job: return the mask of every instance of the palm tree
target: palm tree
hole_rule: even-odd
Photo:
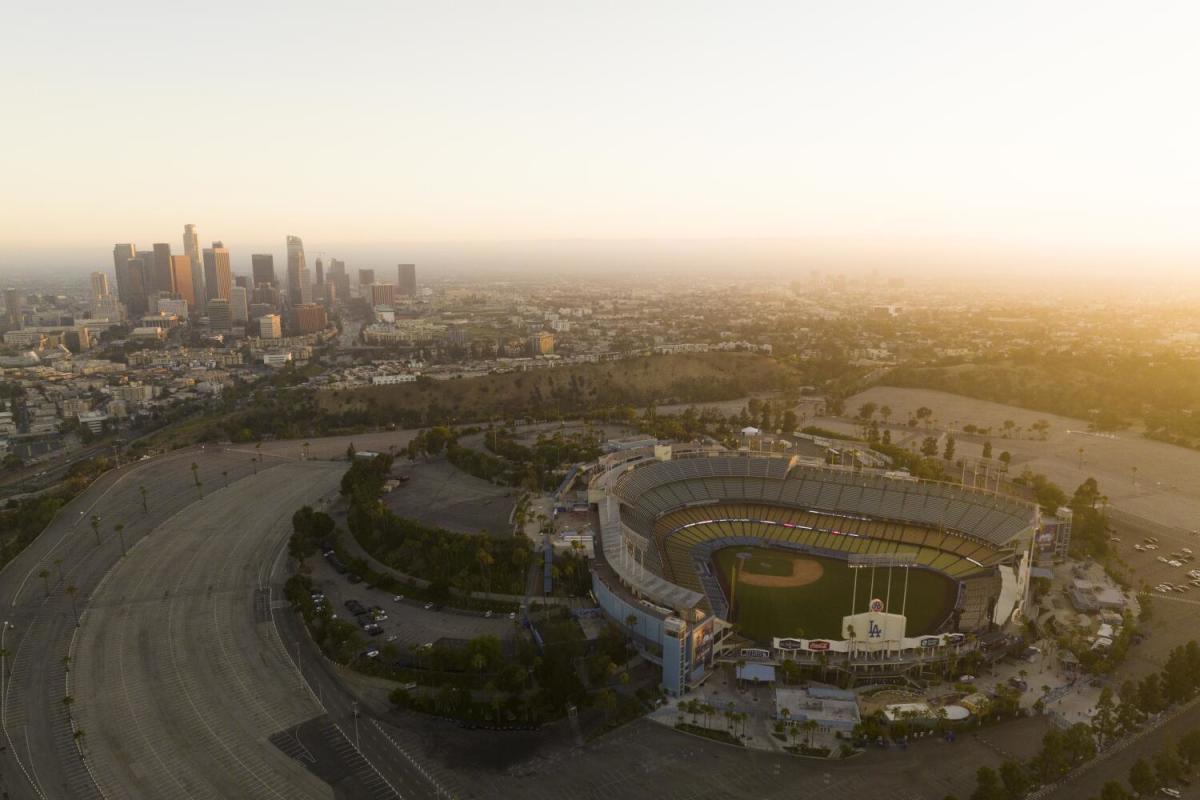
[[[148,513],[147,502],[147,490],[144,485],[140,485],[138,489],[141,499],[141,503],[144,514]]]
[[[79,590],[73,585],[69,585],[64,591],[71,600],[72,608],[76,626],[79,627],[80,623],[75,598]]]
[[[200,486],[200,481],[198,477],[198,470],[199,468],[197,462],[191,462],[190,469],[192,473],[194,482],[196,486]]]
[[[45,588],[45,593],[48,598],[50,591],[49,592],[48,578],[51,572],[47,569],[43,569],[39,571],[38,576],[43,579],[44,584]]]
[[[807,732],[807,743],[809,748],[812,749],[812,739],[813,735],[819,726],[816,720],[812,719],[807,719],[802,724],[803,729]]]
[[[114,526],[115,533],[117,533],[120,541],[122,551],[122,555],[128,555],[123,537],[123,531],[125,526],[123,523],[119,523]]]
[[[637,615],[631,612],[625,619],[627,626],[632,629],[636,632],[636,627],[638,619]]]
[[[93,514],[90,519],[90,523],[96,537],[97,547],[101,544],[99,529],[101,519],[99,515]]]

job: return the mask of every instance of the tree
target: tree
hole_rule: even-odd
[[[1111,687],[1105,686],[1102,690],[1097,703],[1096,712],[1092,720],[1092,726],[1100,746],[1102,746],[1116,737],[1118,726],[1113,697],[1113,693]]]
[[[861,405],[858,411],[858,417],[865,421],[870,420],[876,412],[877,406],[874,402],[866,402]]]
[[[982,452],[982,457],[986,459],[992,458],[992,444],[990,440],[984,441]]]
[[[80,622],[75,599],[79,589],[73,585],[69,585],[64,591],[67,596],[71,599],[73,613],[75,620],[76,627],[79,627]]]
[[[1003,451],[999,456],[999,460],[1007,466],[1007,465],[1011,464],[1012,458],[1011,454],[1007,451]]]
[[[200,481],[198,477],[198,472],[199,468],[197,462],[192,462],[190,466],[190,470],[193,476],[194,483],[198,488],[200,485]]]
[[[1163,747],[1155,756],[1153,762],[1156,776],[1159,782],[1167,785],[1181,781],[1184,777],[1184,767],[1173,742],[1168,740]]]
[[[1003,785],[1005,797],[1009,800],[1021,800],[1029,791],[1031,782],[1022,764],[1012,760],[1005,760],[999,768],[999,777]]]
[[[976,772],[977,787],[971,796],[971,800],[1005,800],[1006,793],[995,770],[983,765]]]
[[[1128,778],[1130,785],[1138,795],[1150,795],[1154,793],[1159,785],[1155,778],[1153,770],[1148,762],[1140,757],[1130,768]]]
[[[1194,767],[1200,764],[1200,729],[1193,729],[1183,736],[1180,740],[1178,746],[1178,751],[1180,755],[1189,766]]]
[[[1103,786],[1100,795],[1100,800],[1133,800],[1133,796],[1117,781],[1109,780]]]
[[[926,436],[923,441],[920,450],[921,454],[930,458],[936,457],[938,452],[938,443],[936,438],[932,436]]]
[[[947,461],[952,461],[955,453],[955,440],[953,436],[947,436],[943,454],[943,459]]]

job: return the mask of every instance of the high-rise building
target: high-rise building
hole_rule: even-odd
[[[375,271],[372,269],[358,269],[358,278],[359,296],[369,298],[370,289],[366,288],[375,283]]]
[[[104,272],[93,272],[91,275],[91,296],[94,303],[110,295],[107,277]]]
[[[170,257],[171,277],[171,283],[175,288],[173,293],[177,295],[186,302],[190,311],[195,311],[197,302],[194,292],[194,286],[191,275],[191,262],[189,257],[185,255],[175,255]]]
[[[383,306],[390,306],[394,304],[395,300],[395,287],[391,284],[383,284],[378,283],[370,285],[364,295],[370,298],[372,307]]]
[[[397,268],[398,272],[397,289],[399,294],[408,296],[415,299],[417,291],[415,264],[399,264]]]
[[[273,263],[273,255],[269,254],[252,254],[251,258],[252,262],[252,270],[253,286],[263,285],[278,286]]]
[[[297,305],[293,307],[293,311],[296,331],[301,334],[317,333],[325,329],[327,322],[326,312],[324,306],[315,303]]]
[[[253,288],[250,277],[243,275],[234,275],[233,282],[234,286],[243,288],[250,292]]]
[[[235,323],[243,323],[247,322],[249,317],[248,306],[248,290],[242,286],[236,286],[231,288],[231,294],[230,301],[232,321]]]
[[[124,272],[126,277],[127,295],[126,308],[130,315],[136,317],[145,313],[148,309],[148,303],[150,280],[147,267],[147,256],[127,259]]]
[[[530,352],[533,356],[551,354],[554,352],[555,338],[552,333],[541,331],[533,334],[529,337],[528,342]]]
[[[336,287],[336,297],[340,298],[343,302],[348,302],[350,298],[350,278],[344,261],[332,258],[329,273],[332,281]],[[332,302],[328,297],[327,302]]]
[[[278,314],[266,314],[259,318],[259,334],[260,338],[269,339],[276,339],[281,338],[282,334],[281,321]]]
[[[232,330],[233,317],[230,300],[223,298],[209,298],[207,305],[207,315],[209,319],[209,328],[214,332],[228,332]]]
[[[172,256],[169,243],[154,243],[152,260],[146,264],[147,274],[150,282],[147,288],[147,293],[160,292],[174,294],[177,290],[174,280],[175,271],[172,262]],[[190,268],[189,270],[189,286],[190,284]]]
[[[227,300],[231,298],[230,291],[232,287],[232,276],[229,251],[224,247],[222,242],[216,240],[211,248],[203,251],[206,294],[207,299],[221,298]]]
[[[320,286],[325,283],[325,276],[323,259],[319,256],[315,261],[315,285]]]
[[[197,232],[195,224],[186,224],[184,231],[183,240],[185,253],[191,262],[191,274],[193,289],[193,295],[202,311],[208,296],[205,286],[206,282],[206,275],[203,268]]]
[[[334,278],[330,277],[326,282],[323,288],[322,299],[327,308],[332,309],[334,306],[339,296],[338,285]]]
[[[15,288],[6,288],[4,292],[5,314],[7,327],[11,329],[19,329],[22,327],[23,315],[22,309],[23,299],[19,290]]]
[[[132,307],[133,299],[132,287],[128,271],[129,260],[137,257],[137,251],[136,246],[130,243],[116,243],[113,250],[114,269],[118,298],[130,311],[135,311]]]
[[[287,268],[289,300],[294,305],[311,303],[311,282],[303,248],[303,243],[301,237],[288,235],[287,240],[287,251],[288,259]]]

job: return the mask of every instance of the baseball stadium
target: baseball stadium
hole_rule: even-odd
[[[593,591],[608,616],[630,634],[645,657],[663,665],[663,688],[680,695],[707,678],[717,661],[754,661],[769,667],[789,660],[843,672],[850,681],[899,674],[964,654],[982,634],[997,631],[1019,618],[1028,591],[1031,551],[1039,520],[1036,506],[1011,497],[958,485],[916,480],[903,473],[836,467],[803,457],[663,446],[609,454],[596,465],[588,487],[601,539],[593,572]]]

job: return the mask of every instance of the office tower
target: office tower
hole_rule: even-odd
[[[325,275],[323,259],[319,256],[315,262],[315,267],[314,280],[312,286],[312,297],[314,302],[319,302],[324,300],[324,293]]]
[[[402,295],[406,295],[415,299],[417,292],[416,276],[414,264],[399,264],[397,268],[398,272],[397,288],[397,292]]]
[[[395,298],[395,287],[391,284],[371,284],[365,294],[370,300],[372,306],[389,306],[394,304]]]
[[[147,293],[160,292],[171,294],[176,293],[177,289],[174,280],[175,271],[172,262],[172,256],[169,244],[161,243],[154,243],[152,254],[152,260],[146,264],[147,268],[147,276],[150,282],[147,288]],[[189,269],[189,287],[190,285],[190,267]]]
[[[274,307],[270,305],[261,303],[251,303],[248,309],[248,317],[250,321],[257,325],[258,321],[264,316],[268,315],[274,311]]]
[[[171,283],[175,288],[173,293],[185,300],[189,309],[193,311],[196,309],[196,298],[194,294],[194,286],[191,275],[191,261],[187,255],[175,255],[170,257],[171,277]]]
[[[323,289],[323,294],[322,298],[327,308],[333,308],[339,296],[339,292],[336,281],[331,277],[326,282]]]
[[[325,329],[327,322],[325,308],[319,304],[301,304],[293,307],[293,311],[296,331],[301,334],[317,333]]]
[[[528,343],[530,352],[533,356],[551,354],[554,352],[555,338],[553,334],[548,332],[543,331],[532,334],[529,338]]]
[[[268,339],[276,339],[281,338],[282,334],[281,321],[279,315],[275,314],[267,314],[259,318],[259,334],[261,338]]]
[[[229,300],[232,286],[232,276],[229,251],[224,247],[222,242],[216,241],[210,249],[205,249],[203,253],[205,276],[206,298],[211,299],[219,298]]]
[[[153,307],[159,315],[175,315],[181,320],[186,320],[190,318],[189,308],[186,300],[179,298],[162,296],[158,296]]]
[[[369,297],[369,289],[365,288],[375,283],[375,271],[372,269],[360,269],[358,272],[359,297]]]
[[[209,319],[209,329],[214,332],[228,332],[232,330],[232,324],[233,320],[230,300],[223,298],[209,298],[207,305],[207,315]]]
[[[231,294],[230,301],[232,321],[235,323],[243,323],[247,322],[249,317],[248,310],[248,289],[242,286],[236,286],[231,288]]]
[[[325,283],[325,277],[323,259],[319,256],[315,262],[315,285],[320,286]]]
[[[295,236],[287,236],[287,267],[289,299],[293,305],[311,303],[311,285],[308,268],[305,259],[302,238]]]
[[[7,327],[11,329],[18,329],[22,327],[22,310],[23,300],[20,291],[15,288],[9,288],[4,291],[5,312]]]
[[[136,257],[127,259],[124,271],[126,278],[126,282],[128,297],[126,308],[130,316],[139,316],[145,313],[148,308],[149,287],[150,281],[146,265],[148,257]]]
[[[261,285],[278,286],[276,279],[273,261],[273,255],[269,254],[252,254],[252,271],[253,285],[257,286]]]
[[[91,295],[93,302],[98,301],[109,296],[109,290],[107,276],[102,272],[93,272],[91,275]]]
[[[118,298],[127,308],[133,311],[131,305],[134,301],[130,277],[128,273],[129,260],[137,257],[137,251],[136,246],[130,243],[116,243],[113,250],[114,269]]]
[[[252,295],[253,302],[270,305],[276,308],[280,305],[281,299],[279,289],[270,284],[260,284],[254,288]]]
[[[350,297],[350,282],[349,275],[344,262],[337,259],[332,259],[329,273],[332,281],[336,287],[336,297],[340,298],[344,302],[348,302]],[[327,303],[332,301],[327,298]]]
[[[236,275],[233,279],[233,285],[247,290],[248,292],[252,290],[253,286],[250,277],[243,275]]]
[[[189,258],[191,265],[191,273],[193,288],[193,294],[202,310],[208,296],[205,288],[206,274],[203,269],[197,231],[194,224],[185,225],[183,240],[185,253]]]

